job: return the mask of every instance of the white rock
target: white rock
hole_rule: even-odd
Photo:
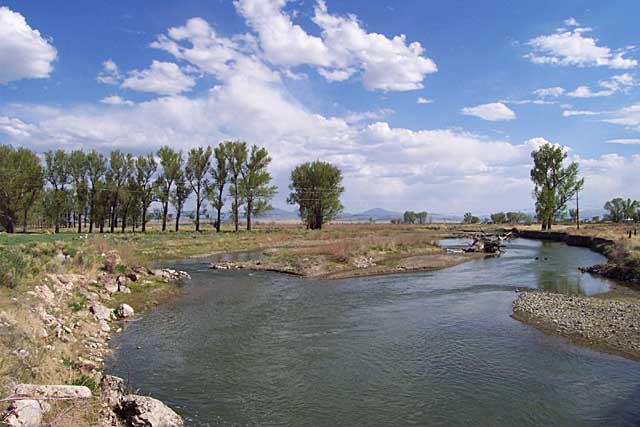
[[[45,402],[41,402],[37,400],[32,400],[26,399],[12,402],[3,421],[9,427],[39,427],[42,423],[43,414],[50,410],[50,405]]]
[[[113,311],[99,302],[95,301],[89,306],[90,310],[95,316],[97,320],[111,320],[113,313]]]
[[[58,385],[21,384],[19,384],[14,391],[15,395],[28,398],[47,398],[70,399],[89,399],[92,397],[91,390],[84,386]]]
[[[132,395],[128,395],[122,398],[118,407],[118,412],[131,427],[183,427],[183,419],[171,409],[158,400],[146,396]]]
[[[135,313],[133,308],[130,306],[126,304],[120,304],[116,311],[119,318],[128,318],[133,317]]]

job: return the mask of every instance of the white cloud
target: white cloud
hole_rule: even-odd
[[[565,93],[565,89],[561,87],[550,87],[548,88],[544,88],[538,89],[533,92],[536,95],[540,97],[558,97],[564,94]]]
[[[601,90],[593,91],[587,86],[580,86],[571,92],[567,93],[568,96],[578,98],[588,98],[609,96],[621,91],[626,91],[628,88],[637,85],[632,75],[628,73],[623,73],[625,74],[615,75],[609,80],[601,80],[598,84],[605,89]]]
[[[611,118],[604,119],[603,121],[606,122],[632,128],[640,129],[640,103],[637,103],[630,106],[626,107],[614,112]]]
[[[464,107],[461,114],[475,116],[488,121],[508,121],[516,118],[515,112],[502,103],[498,102],[499,103],[492,103],[484,104],[472,107]]]
[[[57,51],[50,41],[43,38],[38,30],[31,28],[21,14],[13,11],[7,7],[0,7],[0,84],[5,84],[10,81],[37,78],[48,78],[53,69],[52,63],[57,59]]]
[[[156,93],[163,95],[174,95],[191,89],[195,84],[194,78],[183,73],[176,63],[164,62],[154,60],[149,68],[144,70],[133,70],[127,73],[127,78],[122,81],[121,88],[128,88],[139,91]]]
[[[0,132],[14,139],[19,140],[23,138],[27,138],[32,136],[36,130],[36,127],[27,123],[20,119],[3,116],[0,116]]]
[[[287,0],[236,0],[234,3],[239,13],[246,19],[248,24],[258,35],[259,43],[268,61],[275,65],[288,67],[302,65],[313,66],[327,81],[344,81],[361,72],[363,84],[369,89],[377,89],[393,91],[401,91],[419,89],[423,87],[423,81],[426,75],[437,71],[437,66],[432,60],[425,56],[423,47],[417,42],[408,43],[404,34],[390,38],[382,34],[366,32],[354,15],[342,16],[330,14],[323,0],[318,0],[314,10],[313,22],[322,29],[320,37],[308,34],[302,27],[293,23],[290,16],[283,10]]]
[[[344,119],[347,123],[351,124],[369,120],[378,120],[388,116],[395,113],[392,109],[381,109],[376,111],[354,112],[350,112],[346,115]]]
[[[601,112],[592,111],[580,110],[566,110],[561,114],[565,117],[578,116],[588,116],[604,114]]]
[[[580,26],[580,25],[576,19],[572,17],[568,18],[569,19],[564,20],[564,25],[572,27],[576,27]]]
[[[590,32],[591,28],[577,27],[567,31],[561,28],[554,34],[538,36],[528,41],[527,44],[532,47],[534,51],[524,56],[532,62],[542,64],[552,64],[566,66],[578,66],[582,67],[593,66],[604,66],[616,69],[629,69],[638,66],[637,60],[625,57],[626,51],[613,52],[608,46],[598,45],[597,39],[583,35]]]
[[[420,97],[417,99],[417,103],[420,104],[428,104],[433,102],[433,100],[422,97]]]
[[[129,100],[124,99],[121,97],[117,95],[114,95],[103,98],[100,102],[109,105],[123,105],[130,106],[134,105],[134,102]]]
[[[634,145],[639,145],[640,143],[640,138],[622,138],[620,139],[613,139],[607,140],[607,143],[613,144]]]
[[[112,85],[117,85],[121,83],[122,78],[117,65],[112,59],[108,59],[102,63],[102,70],[97,77],[96,80],[101,83]]]

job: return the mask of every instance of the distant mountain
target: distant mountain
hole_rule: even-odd
[[[404,214],[380,208],[373,208],[366,211],[359,213],[343,213],[338,216],[337,220],[342,221],[365,222],[370,220],[377,221],[390,221],[391,219],[402,218]]]
[[[279,208],[275,208],[256,217],[258,220],[277,221],[287,221],[300,220],[298,212],[294,211],[289,211]]]

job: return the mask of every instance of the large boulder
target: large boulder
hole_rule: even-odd
[[[147,396],[131,395],[127,395],[121,399],[116,411],[123,420],[131,427],[183,427],[183,419],[171,409],[158,400]]]
[[[14,395],[18,397],[32,398],[57,399],[68,399],[72,400],[79,399],[90,399],[92,396],[91,390],[85,386],[59,385],[20,384],[15,387]]]
[[[118,317],[123,318],[128,318],[133,317],[135,313],[134,309],[130,306],[126,304],[120,304],[116,311]]]
[[[116,273],[117,267],[122,264],[121,258],[116,250],[111,250],[104,254],[103,264],[104,270],[111,274]]]
[[[45,402],[38,401],[38,400],[25,399],[23,400],[17,400],[12,402],[5,415],[0,421],[4,423],[9,427],[38,427],[42,425],[43,415],[50,410],[50,405]]]
[[[108,375],[104,375],[101,381],[102,396],[102,400],[111,408],[115,408],[118,404],[120,400],[125,393],[125,384],[123,379],[119,377]]]

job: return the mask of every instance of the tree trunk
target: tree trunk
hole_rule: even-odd
[[[200,207],[201,203],[200,202],[200,198],[198,194],[196,196],[196,214],[195,231],[198,232],[200,231]]]
[[[89,233],[92,233],[95,220],[95,195],[96,194],[92,193],[90,207],[90,214],[89,229]]]
[[[117,214],[116,210],[117,206],[117,203],[113,203],[111,207],[110,226],[110,232],[113,234],[115,230],[116,225],[116,220]]]
[[[236,232],[240,231],[239,230],[239,214],[238,197],[238,193],[237,176],[234,178],[236,183],[234,185],[235,190],[234,193],[234,205],[233,209],[234,213],[235,231]]]
[[[178,209],[176,215],[175,231],[177,232],[179,231],[179,227],[180,213],[181,215],[180,209]]]
[[[78,212],[78,232],[79,234],[82,233],[82,213],[80,212]]]
[[[247,228],[246,226],[247,231],[251,231],[251,224],[252,210],[252,206],[253,204],[251,199],[247,200]]]
[[[162,227],[162,231],[166,231],[166,227],[168,210],[168,199],[163,205],[163,216]]]
[[[144,206],[142,210],[142,220],[141,218],[142,225],[141,223],[142,232],[145,233],[146,231],[146,222],[147,212],[148,206]]]
[[[580,225],[579,208],[579,192],[576,192],[576,225],[578,230],[580,229]]]

